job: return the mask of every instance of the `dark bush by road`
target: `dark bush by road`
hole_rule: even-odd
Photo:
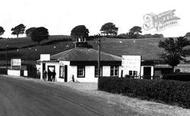
[[[168,80],[172,80],[185,81],[190,81],[190,73],[174,73],[172,74],[168,74],[163,76],[163,79]]]
[[[138,97],[142,99],[144,99],[160,101],[170,104],[175,104],[183,107],[190,108],[190,82],[186,82],[169,80],[145,80],[135,79],[117,78],[107,77],[103,77],[99,79],[98,88],[100,90],[106,91],[108,92],[121,94],[133,97]]]

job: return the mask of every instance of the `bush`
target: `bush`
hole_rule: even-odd
[[[0,74],[7,74],[7,69],[5,68],[0,68]]]
[[[168,80],[172,80],[185,81],[190,81],[190,73],[174,73],[172,74],[167,74],[163,76],[163,79]]]
[[[138,97],[142,99],[144,99],[160,101],[170,104],[176,104],[183,107],[190,108],[190,82],[186,82],[169,80],[147,80],[135,79],[119,78],[105,77],[101,77],[99,80],[98,85],[98,89],[101,90],[113,93],[116,93],[125,95],[133,97]]]
[[[31,64],[26,64],[28,73],[28,77],[35,78],[39,78],[37,72],[36,66]]]

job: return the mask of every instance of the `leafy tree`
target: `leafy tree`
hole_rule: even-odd
[[[174,69],[174,67],[178,65],[180,62],[180,61],[184,60],[185,54],[186,56],[184,49],[184,47],[188,46],[189,45],[190,45],[189,39],[188,41],[187,38],[181,37],[179,37],[175,39],[173,38],[169,38],[163,41],[160,41],[159,43],[159,47],[164,49],[165,51],[162,55],[162,57],[166,62],[167,63]]]
[[[103,24],[100,30],[102,34],[104,34],[108,36],[109,35],[115,35],[113,36],[117,35],[118,29],[118,27],[114,26],[116,25],[111,22],[107,22],[109,23],[105,23],[104,26]]]
[[[79,25],[75,27],[71,30],[71,36],[73,37],[78,41],[79,41],[82,40],[80,41],[85,41],[86,39],[89,35],[89,30],[84,26],[86,25]],[[79,39],[80,39],[81,40],[79,40]]]
[[[0,27],[0,36],[4,34],[5,31],[3,27],[1,25]]]
[[[187,32],[185,35],[185,37],[190,37],[190,32]]]
[[[39,43],[43,40],[48,39],[49,35],[48,29],[47,29],[44,27],[39,27],[35,29],[34,29],[30,35],[32,40],[38,42]]]
[[[16,35],[18,39],[19,34],[24,34],[25,28],[26,28],[25,25],[21,24],[20,24],[15,27],[11,29],[13,35]]]
[[[142,33],[142,28],[138,26],[136,26],[132,27],[129,31],[129,36],[132,38],[137,38],[141,35],[139,34]]]
[[[25,32],[25,33],[27,37],[31,37],[31,33],[37,28],[35,27],[30,27],[32,28],[28,28]]]

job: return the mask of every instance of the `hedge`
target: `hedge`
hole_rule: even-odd
[[[105,77],[101,77],[100,79],[99,77],[98,88],[100,90],[106,91],[108,92],[121,94],[126,95],[132,97],[137,97],[142,99],[153,100],[161,102],[165,102],[165,103],[178,105],[186,108],[190,108],[190,82],[186,82],[169,80],[159,80],[131,79],[121,78]]]
[[[7,74],[7,69],[5,68],[0,68],[0,74]]]
[[[190,73],[174,73],[172,74],[167,74],[163,76],[163,79],[168,80],[172,80],[185,81],[190,81]]]

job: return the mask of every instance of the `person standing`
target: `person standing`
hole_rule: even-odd
[[[52,81],[56,82],[55,81],[55,78],[56,74],[55,70],[53,70],[52,75]]]
[[[47,72],[48,71],[44,70],[43,75],[43,80],[46,81],[47,79]]]
[[[51,81],[51,72],[48,68],[48,81]]]

